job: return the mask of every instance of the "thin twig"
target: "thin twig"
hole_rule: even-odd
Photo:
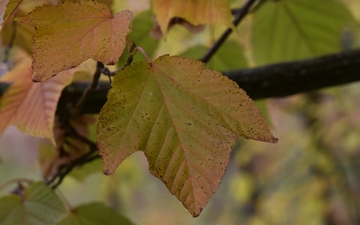
[[[207,63],[216,52],[219,48],[225,41],[232,32],[233,30],[230,28],[228,28],[218,40],[213,45],[201,60],[202,62]],[[234,25],[237,26],[247,14],[252,5],[257,1],[255,0],[248,0],[243,6],[237,13],[235,18],[233,22]]]
[[[116,75],[119,72],[124,69],[132,63],[133,59],[133,55],[129,55],[129,56],[126,63],[120,68],[119,69],[114,71],[110,71],[108,68],[104,68],[101,72],[102,73],[107,76],[108,76],[110,80],[109,80],[111,84],[111,77]]]
[[[79,157],[70,161],[65,164],[61,165],[57,168],[57,172],[53,175],[51,179],[45,180],[45,184],[52,188],[52,189],[56,189],[62,182],[65,177],[77,166],[85,164],[94,160],[100,158],[97,151],[97,144],[79,134],[77,130],[72,126],[68,117],[67,117],[62,121],[61,121],[63,128],[66,129],[66,136],[79,140],[85,144],[89,145],[90,150],[86,153]],[[59,192],[68,209],[71,211],[74,210],[67,200],[63,195],[62,192]]]
[[[99,80],[101,75],[101,71],[103,70],[104,66],[104,64],[100,62],[97,62],[97,65],[96,70],[93,76],[93,79],[91,84],[86,90],[82,96],[77,103],[74,109],[73,114],[74,116],[78,115],[85,102],[88,98],[93,90],[96,89]]]
[[[122,67],[117,70],[111,72],[107,67],[101,69],[101,73],[109,77],[110,84],[111,82],[111,77],[116,75],[119,72],[124,69],[132,63],[133,59],[133,57],[137,51],[135,43],[129,40],[128,47],[128,51],[130,55],[129,56],[126,62]]]
[[[57,172],[50,180],[46,181],[46,184],[52,188],[54,189],[58,187],[66,176],[67,175],[73,170],[76,166],[85,164],[94,160],[100,158],[100,157],[97,153],[93,151],[89,151],[89,152],[78,158],[60,167],[59,168]]]
[[[94,160],[100,158],[100,156],[96,154],[95,156],[93,152],[88,152],[88,153],[66,165],[60,170],[58,172],[54,177],[51,182],[48,182],[48,186],[49,185],[52,183],[58,178],[58,179],[51,187],[51,188],[55,189],[61,184],[63,180],[76,166],[85,164]]]
[[[76,129],[72,126],[69,119],[67,119],[61,122],[64,129],[66,129],[66,136],[79,140],[90,147],[89,151],[84,154],[83,155],[64,164],[59,166],[56,173],[48,180],[47,179],[45,183],[49,186],[54,189],[60,185],[65,176],[69,174],[76,166],[85,164],[86,163],[94,160],[95,159],[100,158],[97,151],[97,147],[96,143],[86,138],[78,133]]]
[[[88,145],[89,145],[90,149],[90,152],[95,152],[97,150],[97,146],[96,143],[95,143],[84,137],[79,134],[73,126],[69,125],[68,126],[67,128],[70,133],[70,136],[72,136],[77,139]]]

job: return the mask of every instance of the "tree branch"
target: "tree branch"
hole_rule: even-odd
[[[220,47],[226,40],[233,30],[230,28],[228,28],[222,35],[214,44],[205,55],[201,60],[202,62],[207,63],[211,58],[217,51]],[[233,22],[234,26],[237,26],[242,20],[246,15],[251,7],[255,2],[257,0],[247,0],[247,1],[240,10],[233,11],[236,15],[236,16]]]
[[[321,57],[308,60],[280,63],[256,68],[233,71],[224,72],[224,74],[237,83],[254,100],[273,97],[283,97],[299,93],[311,91],[327,87],[345,84],[356,81],[360,81],[360,49]],[[75,106],[89,84],[85,82],[75,82],[64,89],[58,104],[57,115],[65,115],[69,113],[68,109]],[[107,97],[107,93],[111,85],[107,82],[99,82],[97,88],[93,90],[84,104],[81,110],[81,114],[88,113],[98,113],[106,101]],[[0,97],[10,84],[0,83]]]
[[[238,83],[240,87],[246,91],[251,98],[258,99],[273,97],[283,97],[299,93],[311,91],[332,86],[340,85],[360,80],[360,49],[321,57],[308,60],[280,63],[267,66],[236,71],[223,72],[226,76]]]
[[[73,115],[78,115],[87,99],[91,94],[92,91],[97,87],[101,74],[102,69],[104,69],[104,64],[100,62],[97,62],[97,64],[95,72],[93,76],[93,79],[90,85],[84,92],[82,96],[77,103],[74,109],[73,107]]]

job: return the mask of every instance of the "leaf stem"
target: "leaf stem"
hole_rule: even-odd
[[[217,51],[220,47],[226,40],[233,30],[230,28],[228,28],[222,35],[213,45],[208,51],[202,59],[199,59],[206,64]],[[247,0],[247,2],[240,8],[242,9],[237,10],[236,16],[233,22],[234,25],[237,26],[247,14],[252,5],[257,1],[255,0]]]
[[[133,52],[129,53],[132,55],[133,55],[137,52],[135,51],[140,51],[144,56],[149,64],[152,65],[152,62],[147,54],[144,49],[138,46],[136,47],[135,47]]]
[[[133,57],[136,53],[138,51],[142,52],[142,53],[146,59],[149,64],[152,65],[152,63],[149,57],[146,53],[144,49],[140,47],[137,47],[134,42],[131,42],[129,45],[129,52],[130,54],[128,58],[126,63],[120,68],[119,69],[112,72],[107,69],[108,68],[103,68],[100,72],[110,77],[111,76],[113,76],[120,71],[124,69],[132,63],[133,59]]]

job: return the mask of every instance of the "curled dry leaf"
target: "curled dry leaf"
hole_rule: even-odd
[[[58,76],[45,82],[39,83],[33,83],[31,80],[31,76],[33,71],[31,67],[31,59],[28,57],[22,59],[13,69],[1,77],[0,81],[12,83],[0,100],[0,137],[8,125],[14,124],[22,131],[30,135],[50,139],[54,145],[55,142],[53,130],[55,114],[59,98],[64,87],[68,85],[72,80],[73,75],[76,71],[80,71],[84,69],[85,63],[75,68],[61,72]]]
[[[189,31],[192,33],[198,33],[204,30],[205,29],[205,25],[203,24],[198,25],[194,25],[187,21],[179,17],[175,17],[173,18],[172,18],[168,25],[168,30],[169,30],[174,26],[178,24],[183,26]],[[155,17],[152,17],[152,20],[154,24],[152,29],[150,33],[153,38],[159,39],[163,37],[163,33],[162,32],[159,24]]]
[[[236,29],[232,22],[232,16],[230,8],[228,2],[223,0],[199,0],[195,1],[191,0],[153,0],[153,8],[155,16],[158,21],[162,32],[165,36],[168,30],[169,22],[174,18],[178,17],[183,19],[195,26],[203,24],[222,24],[226,26],[230,27],[235,30]]]

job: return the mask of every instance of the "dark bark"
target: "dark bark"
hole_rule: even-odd
[[[274,97],[283,97],[295,94],[316,90],[327,87],[341,85],[360,80],[360,49],[308,60],[275,64],[257,68],[234,71],[224,72],[226,76],[238,83],[241,88],[245,90],[253,100]],[[74,107],[90,83],[84,82],[75,82],[63,90],[58,106],[57,114],[67,114],[70,108]],[[90,95],[88,99],[83,105],[81,113],[98,113],[106,101],[107,93],[110,87],[109,82],[99,82],[98,86]],[[0,96],[2,95],[9,84],[0,83]]]
[[[245,90],[252,99],[259,99],[273,97],[283,97],[298,93],[306,92],[332,86],[340,85],[360,80],[360,49],[356,50],[330,55],[308,60],[282,63],[261,67],[236,71],[224,72],[228,77],[238,83],[241,88]]]

